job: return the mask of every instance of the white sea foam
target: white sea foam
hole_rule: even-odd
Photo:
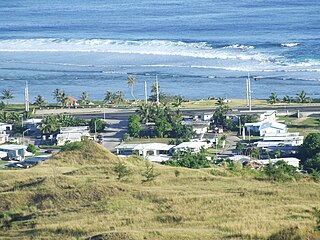
[[[299,43],[282,43],[281,46],[284,47],[295,47],[299,45]]]
[[[246,50],[254,49],[254,46],[249,46],[238,44],[232,44],[234,45],[230,45],[223,48],[235,49]]]
[[[215,48],[204,42],[189,43],[180,41],[150,40],[133,41],[121,40],[91,39],[71,39],[67,40],[63,39],[18,39],[14,40],[0,40],[0,51],[5,52],[101,52],[116,53],[131,54],[160,55],[175,56],[199,58],[218,59],[222,59],[226,60],[230,59],[250,61],[248,60],[261,61],[269,61],[271,56],[259,53],[248,53]],[[250,48],[250,47],[239,45],[237,48]]]

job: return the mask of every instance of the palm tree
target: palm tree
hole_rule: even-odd
[[[63,90],[60,96],[60,102],[62,106],[66,106],[68,103],[68,99],[69,101],[68,96]]]
[[[303,103],[307,102],[308,97],[307,99],[306,94],[306,93],[303,89],[298,95],[297,93],[298,97],[297,95],[297,100],[299,103]]]
[[[80,97],[80,101],[85,104],[89,103],[90,102],[88,93],[86,92],[82,92],[82,93]]]
[[[35,96],[35,100],[34,104],[39,107],[41,108],[41,107],[45,105],[45,98],[43,96],[39,95],[36,97]]]
[[[269,97],[268,102],[272,104],[274,104],[279,100],[277,94],[274,92],[273,91]]]
[[[61,103],[61,95],[63,91],[64,90],[59,89],[55,89],[53,93],[54,99],[56,99],[56,101],[58,104]]]
[[[117,91],[114,95],[114,99],[115,103],[119,103],[124,102],[125,98],[124,100],[124,93],[121,91]]]
[[[129,75],[127,79],[128,88],[129,86],[131,89],[131,94],[134,100],[135,102],[136,100],[136,99],[134,95],[134,86],[136,83],[136,77],[133,75]]]
[[[2,94],[1,99],[3,100],[7,100],[7,106],[9,102],[9,100],[10,100],[14,98],[13,93],[12,95],[12,90],[10,89],[4,89],[2,92]]]
[[[220,96],[217,100],[216,105],[221,106],[223,106],[225,103],[225,99],[221,97]]]
[[[175,107],[180,107],[183,101],[183,98],[181,96],[177,96],[175,99],[175,101],[171,104]]]
[[[290,98],[287,94],[283,99],[283,101],[290,104],[292,99],[291,100],[291,96]]]
[[[111,92],[110,90],[106,92],[105,95],[104,101],[107,103],[113,103],[114,99],[114,93],[113,95],[112,90]]]

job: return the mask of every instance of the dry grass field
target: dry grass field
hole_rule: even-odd
[[[251,174],[234,173],[219,167],[196,170],[164,166],[155,164],[153,173],[155,180],[145,182],[146,163],[141,159],[134,157],[122,161],[132,173],[118,181],[114,167],[121,160],[94,142],[87,142],[82,145],[82,150],[65,151],[33,168],[26,170],[4,170],[0,172],[0,239],[108,239],[112,240],[129,239],[203,239],[320,239],[320,235],[315,231],[316,219],[313,214],[314,208],[320,208],[320,184],[305,178],[297,182],[274,182],[258,180]]]

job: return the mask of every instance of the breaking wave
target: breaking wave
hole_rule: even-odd
[[[281,46],[284,47],[290,47],[288,48],[292,47],[295,47],[299,45],[299,43],[282,43]]]
[[[0,40],[0,52],[81,52],[100,52],[115,53],[136,54],[159,55],[176,56],[197,58],[218,59],[229,60],[227,59],[242,60],[267,61],[273,61],[278,56],[270,56],[257,52],[248,52],[242,51],[240,52],[232,49],[250,50],[255,47],[236,44],[225,48],[216,48],[205,42],[189,42],[177,41],[155,40],[119,40],[97,39],[52,39],[26,39],[4,40]]]

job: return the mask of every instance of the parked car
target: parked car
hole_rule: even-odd
[[[53,152],[53,150],[49,149],[48,149],[44,151],[46,152],[44,153],[52,154]]]

